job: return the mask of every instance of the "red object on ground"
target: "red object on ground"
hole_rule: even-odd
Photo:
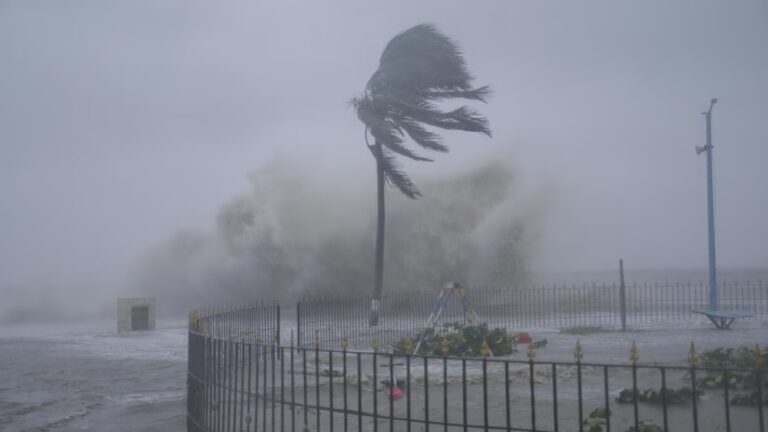
[[[528,344],[532,342],[532,339],[530,335],[526,332],[518,332],[517,335],[517,343],[521,343]]]
[[[401,399],[402,395],[402,393],[401,389],[397,386],[392,386],[389,391],[389,398],[392,400],[397,400]]]

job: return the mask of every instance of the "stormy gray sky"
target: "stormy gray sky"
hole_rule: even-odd
[[[34,287],[83,287],[92,292],[124,284],[137,258],[179,229],[210,226],[221,204],[249,188],[248,173],[277,158],[314,178],[360,185],[373,191],[374,178],[370,153],[363,146],[362,129],[347,101],[361,93],[386,42],[397,33],[420,22],[430,22],[458,41],[479,84],[490,84],[496,93],[484,110],[490,117],[494,138],[454,134],[447,136],[452,152],[430,165],[406,165],[417,181],[426,175],[448,173],[478,161],[503,158],[514,166],[522,189],[529,195],[546,194],[548,203],[534,265],[537,270],[556,271],[612,268],[620,256],[632,267],[706,267],[705,161],[692,150],[705,139],[702,113],[711,97],[721,98],[714,115],[718,261],[725,267],[767,267],[768,181],[768,1],[509,1],[274,1],[173,1],[137,2],[0,0],[0,293]]]

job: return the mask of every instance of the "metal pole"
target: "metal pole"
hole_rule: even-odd
[[[706,121],[706,134],[707,142],[706,147],[702,150],[707,152],[707,186],[708,208],[708,241],[709,263],[709,311],[718,311],[718,304],[716,278],[715,232],[714,225],[713,181],[712,168],[712,155],[713,151],[711,131],[711,119],[712,109],[717,100],[712,98],[708,111],[704,113]],[[702,152],[697,149],[698,153]]]

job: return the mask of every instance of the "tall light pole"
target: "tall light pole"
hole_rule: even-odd
[[[718,100],[714,97],[710,102],[709,108],[706,112],[702,113],[705,117],[706,121],[706,138],[707,142],[705,147],[696,147],[697,156],[703,152],[707,152],[707,186],[708,208],[708,238],[709,260],[709,311],[718,311],[718,306],[716,272],[715,238],[713,193],[712,154],[713,150],[711,128],[711,117],[713,107]]]

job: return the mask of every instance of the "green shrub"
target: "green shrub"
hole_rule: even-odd
[[[593,410],[586,419],[583,420],[583,428],[582,428],[584,432],[603,432],[603,428],[606,424],[606,420],[610,414],[610,412],[604,408],[598,407]]]
[[[588,417],[583,420],[583,426],[582,430],[585,432],[604,432],[608,417],[611,415],[611,412],[602,407],[598,407],[591,412]],[[663,428],[650,421],[640,421],[637,429],[633,426],[626,430],[626,432],[665,432]]]
[[[726,379],[726,375],[723,371],[713,370],[706,370],[697,380],[697,384],[700,388],[711,389],[720,389],[726,386],[734,392],[730,402],[735,405],[757,405],[759,401],[758,377],[762,380],[763,396],[763,403],[768,405],[768,348],[748,347],[739,347],[737,348],[719,348],[705,352],[700,355],[701,366],[705,368],[726,368],[747,369],[742,371],[729,371]]]
[[[762,358],[762,364],[764,368],[768,362],[768,348],[761,349],[753,347],[740,347],[736,348],[718,348],[705,352],[700,355],[700,359],[702,367],[715,368],[754,368],[758,359]]]
[[[628,429],[627,432],[665,432],[662,427],[657,425],[650,421],[640,421],[637,429],[633,426]]]
[[[621,390],[618,397],[615,402],[622,403],[633,403],[635,398],[632,393],[636,393],[636,398],[638,402],[656,403],[660,404],[663,402],[662,395],[665,397],[668,404],[678,404],[687,402],[691,400],[693,396],[692,388],[685,387],[678,389],[672,389],[666,388],[663,392],[652,389],[640,390],[633,391],[633,389],[626,388]],[[702,390],[696,390],[696,399],[698,400],[702,394]]]
[[[482,341],[486,341],[491,352],[495,356],[500,356],[512,354],[517,351],[517,337],[515,333],[509,332],[502,328],[489,329],[487,323],[475,324],[470,324],[459,322],[451,322],[435,328],[425,329],[424,334],[424,339],[418,353],[425,355],[443,355],[444,340],[448,347],[447,356],[482,356]],[[398,343],[394,344],[395,352],[403,353],[407,338],[402,338]],[[413,345],[417,344],[422,333],[418,333],[412,337]]]

